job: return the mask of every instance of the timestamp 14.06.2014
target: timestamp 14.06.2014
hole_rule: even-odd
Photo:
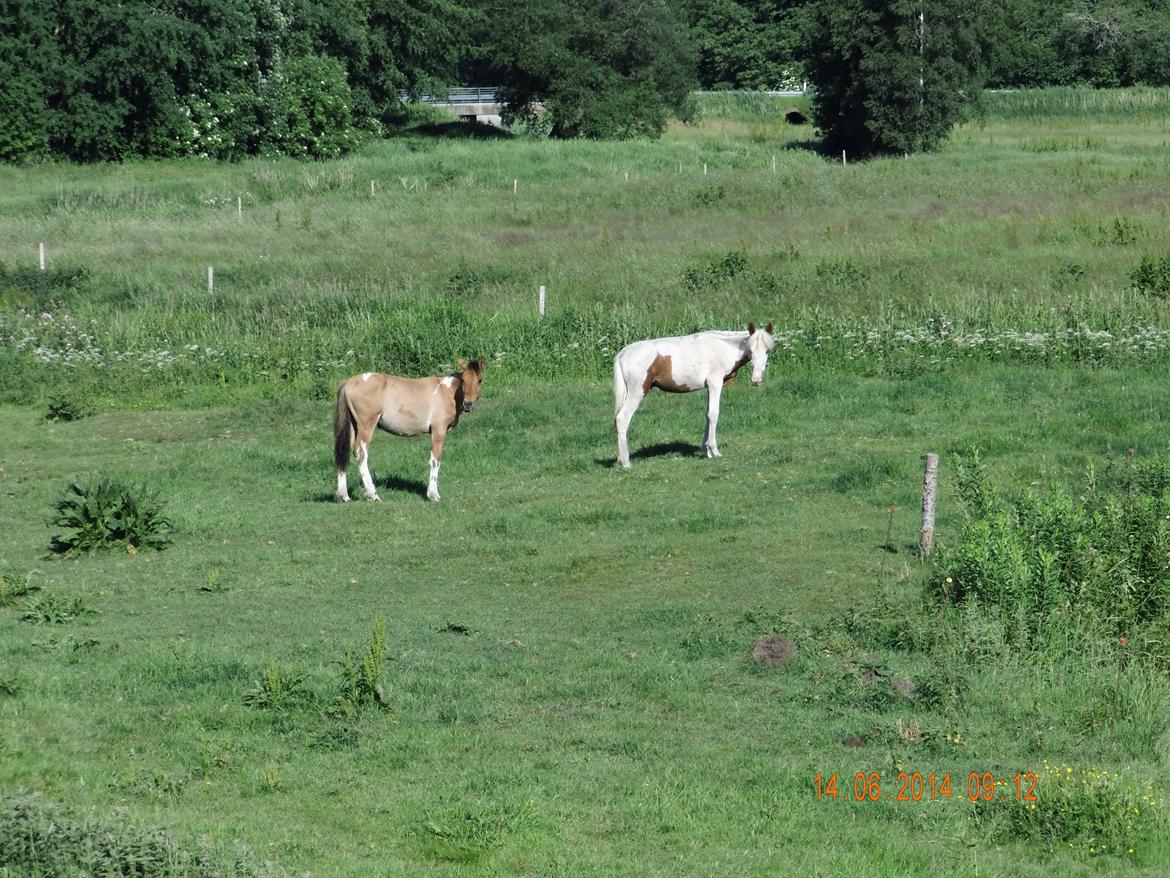
[[[960,801],[964,798],[972,802],[989,801],[1013,797],[1020,801],[1037,801],[1037,775],[1033,772],[1019,772],[1009,776],[1001,776],[989,771],[982,772],[972,771],[966,776],[966,790],[953,782],[951,773],[898,772],[892,783],[879,772],[858,771],[839,780],[837,773],[819,773],[813,778],[817,800],[894,801],[947,801],[952,799],[958,790]]]

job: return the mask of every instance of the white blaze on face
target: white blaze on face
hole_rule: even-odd
[[[752,370],[751,380],[753,385],[758,385],[762,383],[769,353],[768,347],[762,332],[758,331],[749,337],[749,348],[751,356]]]

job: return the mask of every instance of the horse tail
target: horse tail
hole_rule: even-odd
[[[624,404],[627,394],[627,387],[624,374],[620,362],[621,359],[620,354],[614,359],[614,381],[613,385],[614,393],[614,412],[616,417]]]
[[[334,456],[336,465],[340,469],[346,467],[350,458],[352,445],[354,438],[353,418],[349,408],[345,390],[347,384],[343,383],[338,389],[334,426]]]

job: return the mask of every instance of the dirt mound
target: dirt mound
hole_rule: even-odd
[[[787,666],[796,655],[797,647],[791,639],[781,634],[775,634],[767,638],[759,641],[754,644],[749,654],[750,659],[770,667],[781,668]]]

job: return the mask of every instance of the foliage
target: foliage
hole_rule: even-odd
[[[358,144],[358,135],[352,124],[352,98],[343,64],[334,58],[308,55],[282,61],[262,90],[264,110],[262,149],[298,157],[321,159],[337,158],[353,149]]]
[[[388,711],[391,707],[383,682],[383,669],[386,652],[385,619],[379,615],[372,623],[369,638],[362,651],[349,655],[342,663],[342,679],[340,712],[345,715],[370,707]]]
[[[42,271],[34,265],[23,266],[0,264],[0,307],[14,307],[27,306],[50,307],[54,301],[69,297],[85,290],[88,286],[89,276],[88,270],[82,266],[64,267],[52,267]]]
[[[52,538],[51,547],[53,552],[69,557],[85,552],[104,548],[123,547],[131,553],[144,549],[162,550],[170,544],[173,527],[157,494],[140,485],[126,485],[106,478],[84,485],[72,482],[55,504],[56,513],[48,523],[66,529]]]
[[[933,150],[944,140],[954,125],[963,119],[978,96],[984,60],[979,3],[948,0],[930,3],[928,11],[919,0],[845,0],[820,0],[811,7],[803,54],[809,80],[814,85],[813,114],[827,150],[835,154],[845,149],[850,155],[905,154]]]
[[[40,420],[47,423],[70,422],[87,417],[93,413],[92,407],[86,403],[66,394],[61,394],[51,397],[48,401],[46,411]]]
[[[1005,498],[992,486],[976,454],[956,465],[957,489],[967,519],[959,542],[940,548],[930,582],[934,593],[950,602],[976,601],[994,610],[1004,628],[1005,642],[1019,648],[1031,648],[1075,621],[1086,629],[1123,637],[1170,627],[1170,457],[1160,456],[1134,463],[1121,484],[1103,487],[1091,470],[1078,496],[1056,486],[1043,495],[1029,490],[1016,497]]]
[[[13,573],[6,573],[0,576],[0,607],[8,607],[41,590],[41,586],[33,582],[33,572],[29,573],[23,576]]]
[[[398,105],[397,88],[415,90],[452,73],[462,41],[459,32],[468,19],[463,5],[449,0],[383,0],[361,5],[344,0],[219,0],[106,3],[94,0],[57,4],[12,0],[4,10],[19,27],[5,28],[0,45],[0,161],[16,161],[50,155],[85,161],[116,160],[132,156],[196,156],[233,160],[247,154],[279,153],[312,158],[333,158],[356,146],[355,121],[367,128]]]
[[[96,611],[89,607],[80,596],[65,598],[53,593],[47,593],[27,604],[20,618],[24,621],[39,624],[67,624],[80,618],[96,615]]]
[[[1067,847],[1092,856],[1112,855],[1132,859],[1136,846],[1158,830],[1162,821],[1162,804],[1156,797],[1153,783],[1136,784],[1108,770],[1050,763],[1046,758],[1036,774],[1034,790],[1029,779],[1022,780],[1020,791],[1009,781],[1009,789],[988,802],[979,802],[973,806],[973,817],[995,837],[1029,841],[1050,850]],[[1029,801],[1024,794],[1030,790],[1035,800]]]
[[[680,0],[676,4],[687,23],[699,53],[698,74],[702,87],[708,89],[789,89],[793,87],[793,69],[798,47],[801,18],[807,4],[804,0],[764,0],[760,2],[743,2],[739,0]]]
[[[1100,87],[1141,84],[1168,84],[1170,77],[1165,61],[1166,44],[1170,39],[1170,21],[1160,0],[994,0],[988,20],[992,45],[988,79],[994,86],[1081,85]]]
[[[265,667],[262,677],[244,697],[243,702],[248,707],[278,711],[287,710],[303,701],[306,697],[303,675],[294,675],[283,670],[271,660]]]
[[[124,820],[102,820],[91,817],[78,817],[35,793],[13,792],[0,799],[0,861],[20,875],[41,876],[60,875],[156,876],[160,878],[273,878],[287,873],[272,864],[258,866],[245,855],[237,855],[230,864],[218,864],[204,851],[191,850],[160,829],[138,827]]]
[[[684,272],[683,281],[691,290],[703,290],[725,282],[748,270],[748,255],[742,250],[731,250],[721,256],[711,258],[701,265],[689,268]]]
[[[1170,298],[1170,255],[1155,258],[1147,254],[1143,256],[1139,263],[1132,271],[1130,276],[1134,289],[1141,294],[1162,299]]]
[[[491,23],[490,34],[478,51],[482,68],[500,83],[507,116],[548,132],[554,138],[583,137],[613,139],[660,136],[671,114],[687,120],[693,113],[689,92],[694,79],[693,55],[685,29],[663,0],[587,0],[578,3],[567,0],[483,0],[484,18]]]

